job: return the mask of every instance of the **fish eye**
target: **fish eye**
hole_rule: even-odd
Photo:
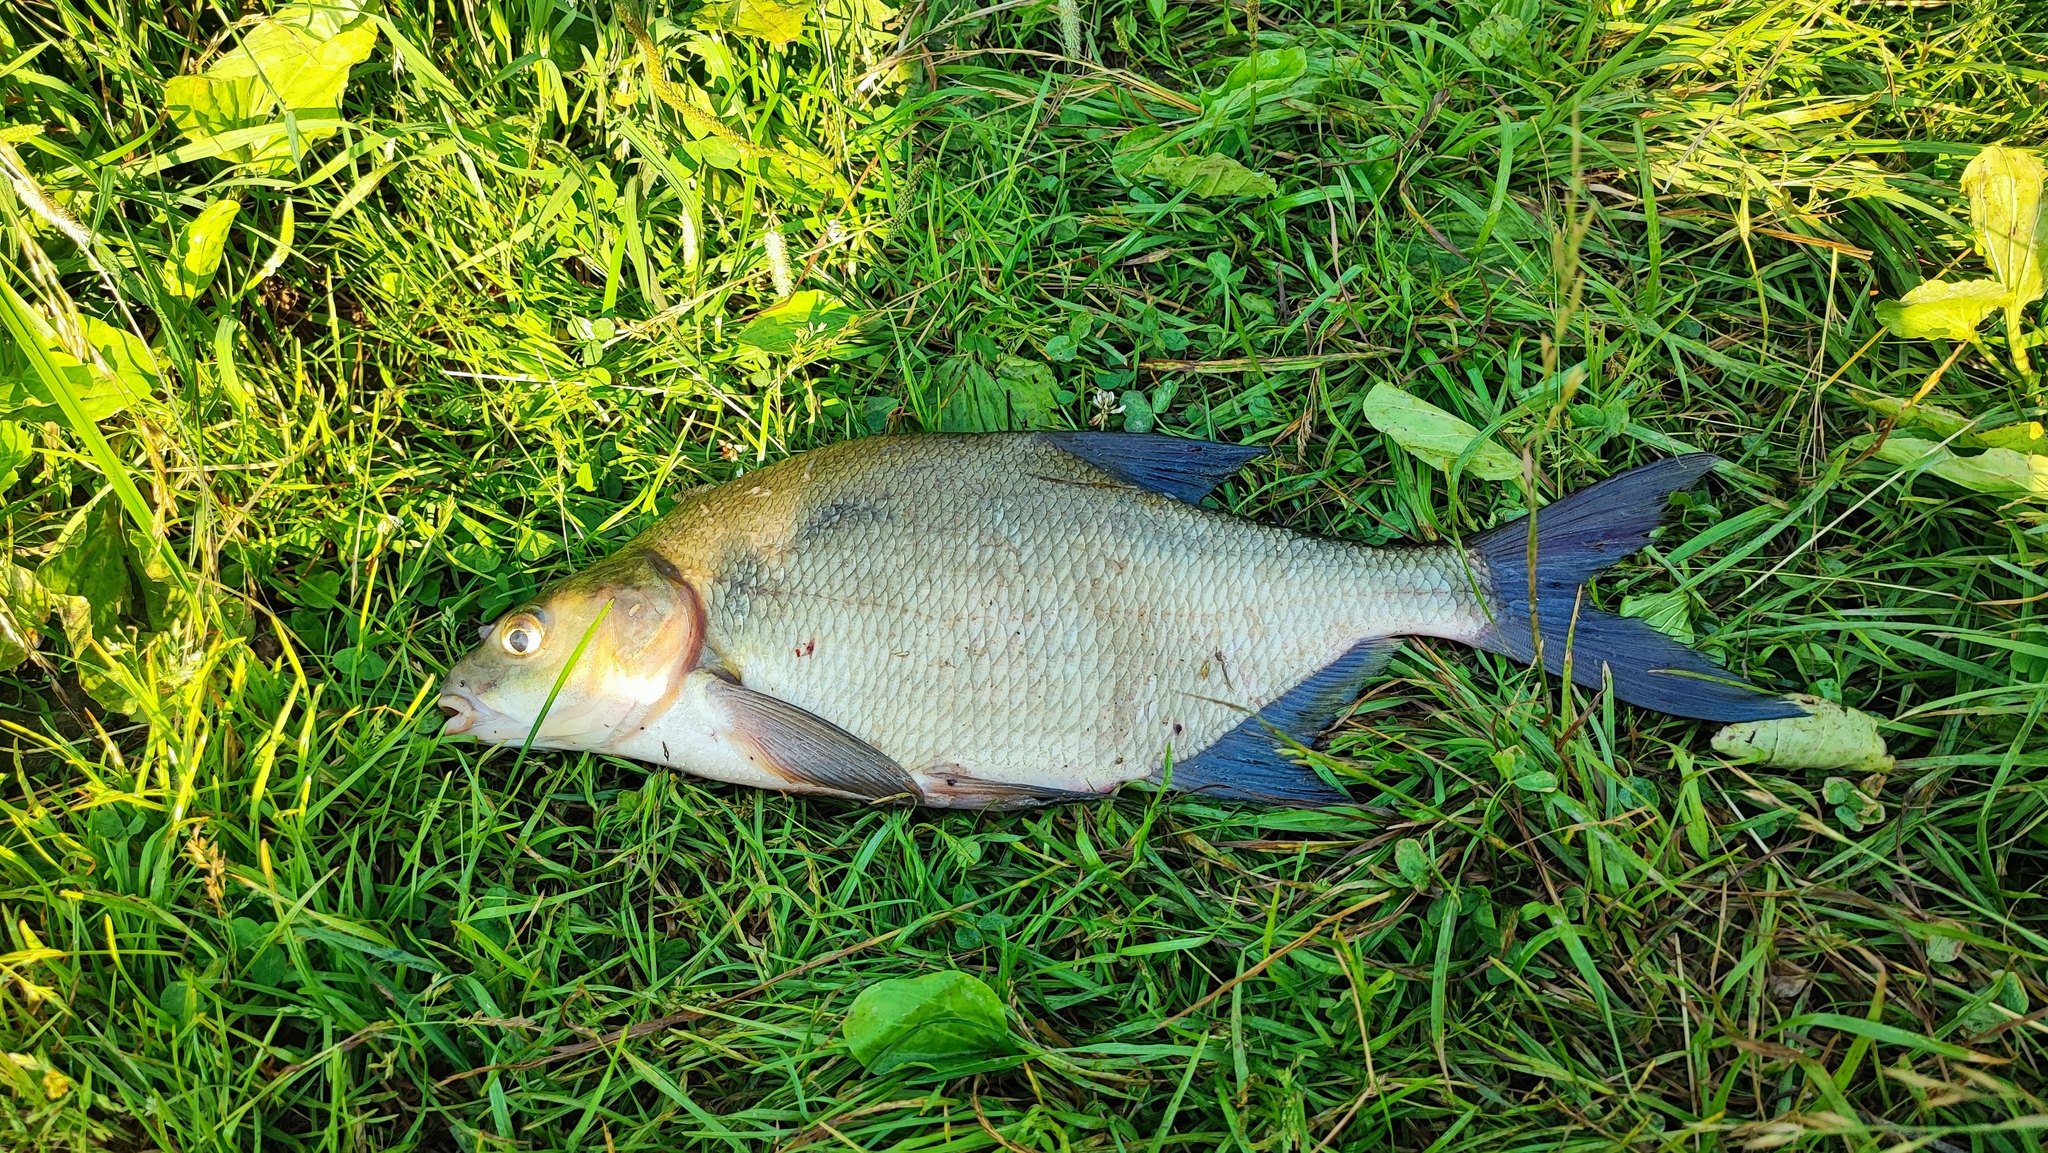
[[[507,620],[499,629],[499,644],[508,654],[518,657],[530,655],[541,647],[544,636],[543,624],[531,613],[521,613]]]

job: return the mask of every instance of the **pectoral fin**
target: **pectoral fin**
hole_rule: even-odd
[[[916,782],[902,767],[879,750],[828,721],[794,705],[715,676],[705,682],[705,697],[725,721],[732,750],[766,772],[782,777],[798,790],[831,794],[870,802],[895,799],[914,803],[922,798]]]

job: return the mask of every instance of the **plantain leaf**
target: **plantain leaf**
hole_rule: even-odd
[[[1198,196],[1210,198],[1271,197],[1277,190],[1277,184],[1272,177],[1248,168],[1234,159],[1215,153],[1194,157],[1174,156],[1162,151],[1153,154],[1137,171],[1137,175],[1157,179]]]
[[[1327,67],[1317,68],[1303,47],[1259,50],[1238,61],[1218,87],[1202,94],[1202,121],[1212,129],[1248,116],[1255,124],[1277,119],[1287,114],[1286,101],[1300,101],[1313,95],[1326,80]]]
[[[138,396],[149,394],[158,387],[160,372],[155,356],[149,346],[128,329],[87,316],[82,326],[85,337],[105,367],[127,391]]]
[[[1810,713],[1804,717],[1727,725],[1712,736],[1712,747],[1723,755],[1742,762],[1797,769],[1840,769],[1868,772],[1886,771],[1893,765],[1874,716],[1814,696],[1794,695],[1791,699]]]
[[[824,0],[814,8],[820,13],[823,32],[831,43],[861,46],[871,50],[896,44],[901,26],[899,9],[883,0]],[[892,72],[891,75],[907,75],[907,72]]]
[[[32,311],[26,316],[48,367],[60,376],[88,420],[99,422],[124,410],[135,397],[149,394],[158,384],[157,366],[148,347],[128,331],[90,316],[80,317],[80,330],[95,354],[94,362],[83,363],[59,345],[55,330],[41,314]],[[63,410],[24,346],[0,343],[0,416],[36,421],[63,420]]]
[[[173,295],[191,299],[198,297],[210,286],[222,260],[232,223],[239,211],[239,200],[217,199],[210,202],[179,234],[171,256],[166,260],[164,274],[166,285]]]
[[[740,342],[769,353],[785,354],[795,351],[803,341],[837,337],[861,318],[860,314],[829,294],[813,290],[801,290],[757,315],[735,337]]]
[[[2030,1000],[2024,983],[2017,973],[2007,970],[1997,970],[1992,973],[1990,982],[1959,1009],[1954,1019],[1956,1029],[1967,1036],[1981,1033],[2026,1015],[2030,1007]],[[2000,1007],[2010,1011],[2000,1013]]]
[[[1478,438],[1478,430],[1463,420],[1391,384],[1382,383],[1374,387],[1365,399],[1362,412],[1368,422],[1404,449],[1439,470],[1448,471],[1452,463]],[[1464,467],[1465,472],[1491,481],[1516,479],[1521,473],[1519,460],[1489,440],[1481,440]]]
[[[1690,622],[1690,607],[1688,595],[1677,591],[1667,591],[1654,594],[1625,597],[1620,608],[1621,615],[1641,619],[1655,629],[1689,646],[1695,643],[1696,635]]]
[[[882,1074],[911,1063],[938,1067],[956,1060],[1013,1053],[1017,1047],[1005,1019],[1002,1003],[983,981],[960,971],[940,971],[916,978],[884,980],[866,988],[854,1001],[843,1024],[843,1035],[850,1051],[871,1074]]]
[[[1849,397],[1853,402],[1894,421],[1897,426],[1923,428],[1944,439],[1960,435],[1966,437],[1971,420],[1959,412],[1929,403],[1908,404],[1905,400],[1889,396],[1851,392]]]
[[[143,708],[135,689],[149,680],[137,672],[149,663],[152,648],[161,653],[166,613],[167,579],[173,575],[157,554],[157,540],[125,529],[120,502],[104,498],[71,519],[60,536],[54,554],[35,572],[35,582],[44,597],[39,608],[56,612],[76,662],[74,670],[87,693],[110,710],[135,715]]]
[[[367,59],[378,38],[377,24],[352,0],[324,2],[286,4],[254,26],[204,74],[175,77],[165,84],[165,107],[183,134],[196,143],[233,130],[270,124],[289,111],[300,146],[335,133],[340,103],[351,67]],[[292,130],[221,153],[229,162],[250,164],[259,171],[282,171],[291,166],[293,153]]]
[[[1153,125],[1141,125],[1126,132],[1118,142],[1116,150],[1111,157],[1112,169],[1121,177],[1134,180],[1165,140],[1166,132]]]
[[[2008,305],[2012,298],[2006,286],[1995,280],[1956,282],[1925,281],[1896,301],[1881,301],[1875,308],[1876,318],[1896,336],[1918,339],[1971,340],[1983,320],[1993,312]]]
[[[1976,442],[1985,447],[2003,448],[2022,453],[2048,454],[2048,431],[2040,421],[2026,421],[1983,431],[1975,435]]]
[[[31,369],[60,409],[73,433],[83,442],[137,528],[147,531],[154,527],[154,516],[127,470],[126,462],[116,453],[86,411],[71,384],[53,358],[37,327],[47,323],[17,294],[4,278],[0,278],[0,321],[30,362]],[[182,569],[166,566],[182,591],[190,592],[193,587]],[[155,537],[155,550],[169,561],[175,557],[166,537]]]
[[[1215,97],[1226,97],[1247,94],[1264,97],[1283,92],[1307,75],[1309,62],[1306,50],[1300,47],[1261,50],[1237,61],[1220,85],[1208,94]]]
[[[984,432],[1054,427],[1053,417],[1058,403],[1058,385],[1050,369],[1043,363],[1016,356],[1004,356],[993,375],[969,357],[955,357],[941,366],[941,378],[950,377],[954,383],[938,414],[936,430],[947,432]]]
[[[34,439],[27,426],[14,421],[0,420],[0,490],[4,490],[15,482],[21,468],[34,457]]]
[[[1926,471],[1951,482],[1988,495],[2003,497],[2048,498],[2048,455],[1996,447],[1965,457],[1944,446],[1894,434],[1876,452],[1877,459],[1903,466],[1925,465]]]
[[[1026,429],[1052,428],[1052,415],[1057,405],[1057,383],[1049,367],[1040,362],[1017,356],[1004,356],[998,365],[996,378],[1008,398],[1011,410]]]
[[[2041,160],[2029,152],[1993,145],[1983,149],[1965,169],[1960,184],[1970,203],[1972,224],[1977,244],[2010,298],[2008,307],[2021,308],[2043,296],[2042,242],[2044,237],[2041,220],[2044,170]]]

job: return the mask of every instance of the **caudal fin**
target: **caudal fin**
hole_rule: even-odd
[[[1720,722],[1747,722],[1805,715],[1796,705],[1748,684],[1642,621],[1599,611],[1581,604],[1578,588],[1587,578],[1642,548],[1663,517],[1669,494],[1693,484],[1718,462],[1711,454],[1692,454],[1640,466],[1576,492],[1538,511],[1534,516],[1535,571],[1532,627],[1530,521],[1523,519],[1500,526],[1468,542],[1490,574],[1492,622],[1473,644],[1529,664],[1537,661],[1539,632],[1543,667],[1561,674],[1570,651],[1573,681],[1587,688],[1601,688],[1603,664],[1611,670],[1614,693],[1624,701],[1671,714]]]

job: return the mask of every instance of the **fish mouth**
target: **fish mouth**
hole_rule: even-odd
[[[452,736],[470,732],[483,717],[485,711],[477,701],[467,693],[456,690],[446,690],[439,696],[437,704],[447,718],[441,731],[442,736]]]
[[[477,694],[466,688],[450,686],[443,689],[436,702],[445,718],[439,735],[446,737],[465,735],[487,744],[514,744],[529,742],[536,748],[587,748],[593,733],[609,733],[613,726],[601,723],[591,724],[584,713],[565,709],[553,714],[548,725],[538,730],[529,722],[500,711],[484,703]]]

